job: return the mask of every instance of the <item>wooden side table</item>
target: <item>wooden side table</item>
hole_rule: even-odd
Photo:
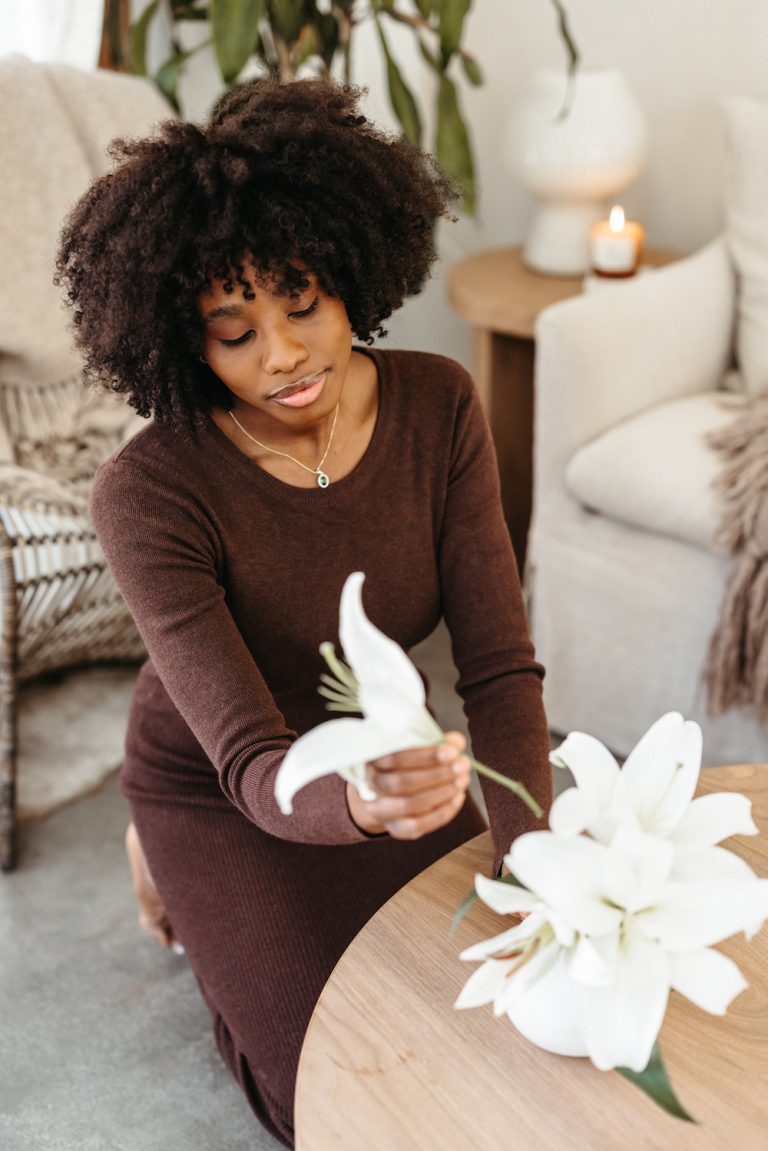
[[[476,333],[475,380],[494,438],[498,459],[503,505],[518,564],[523,571],[532,497],[534,330],[536,317],[546,307],[582,292],[583,277],[550,277],[530,271],[523,262],[521,246],[479,252],[449,268],[447,283],[448,302],[455,311],[474,326]],[[679,252],[651,249],[644,253],[644,263],[659,267],[679,258]]]
[[[511,924],[479,902],[451,936],[450,919],[478,871],[488,875],[493,854],[489,833],[481,834],[432,865],[388,901],[359,933],[333,970],[312,1017],[299,1062],[295,1112],[297,1151],[365,1148],[369,1151],[533,1151],[612,1151],[641,1148],[645,1151],[757,1151],[765,1147],[768,1088],[768,925],[749,942],[739,934],[717,947],[738,963],[750,985],[721,1017],[709,1015],[675,993],[661,1031],[660,1042],[674,1087],[699,1124],[688,1124],[669,1116],[619,1074],[599,1072],[588,1060],[554,1056],[527,1042],[505,1018],[495,1018],[490,1006],[458,1012],[451,1005],[475,966],[457,959],[462,948],[499,932]],[[768,764],[704,769],[697,792],[738,791],[750,797],[760,836],[735,838],[727,844],[762,876],[768,874]]]

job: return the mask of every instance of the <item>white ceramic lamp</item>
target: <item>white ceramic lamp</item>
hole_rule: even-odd
[[[562,71],[544,70],[536,74],[532,91],[521,101],[511,117],[504,144],[505,161],[537,201],[537,211],[524,251],[524,260],[533,270],[554,275],[581,275],[590,268],[590,227],[606,213],[609,205],[641,172],[647,149],[647,131],[644,116],[621,73],[615,70],[577,72],[569,105],[564,113],[568,79]]]

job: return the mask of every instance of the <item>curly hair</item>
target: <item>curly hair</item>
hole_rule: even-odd
[[[368,344],[404,298],[421,290],[436,254],[434,236],[436,220],[449,214],[455,191],[430,158],[406,141],[377,130],[358,110],[359,90],[320,80],[297,81],[286,85],[262,78],[234,89],[221,100],[205,125],[169,119],[148,139],[114,141],[110,153],[119,163],[94,183],[72,210],[61,237],[56,276],[74,310],[74,337],[84,355],[86,376],[126,395],[138,413],[185,433],[200,425],[212,407],[231,407],[230,393],[200,358],[204,339],[194,303],[213,278],[223,280],[227,291],[249,290],[243,276],[245,260],[287,293],[299,287],[297,265],[313,272],[324,291],[344,302],[354,334]]]

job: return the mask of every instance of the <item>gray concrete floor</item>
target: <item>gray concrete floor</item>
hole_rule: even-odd
[[[47,819],[23,826],[19,870],[0,877],[0,1151],[272,1151],[279,1146],[258,1124],[219,1059],[210,1031],[208,1016],[185,960],[164,951],[139,931],[123,848],[127,811],[113,778],[94,794],[81,799]],[[421,649],[418,660],[431,679],[437,713],[444,727],[463,726],[463,716],[452,690],[454,675],[446,633],[440,632]]]

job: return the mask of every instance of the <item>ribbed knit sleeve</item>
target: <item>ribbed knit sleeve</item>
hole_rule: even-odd
[[[294,739],[234,621],[227,602],[224,555],[216,526],[202,502],[195,499],[194,484],[169,482],[168,470],[156,474],[131,462],[128,448],[101,467],[92,491],[91,512],[108,563],[135,621],[167,694],[216,769],[225,795],[251,820],[269,834],[294,842],[328,844],[358,843],[367,839],[350,818],[344,781],[335,775],[322,778],[297,795],[292,816],[283,816],[274,800],[274,778],[286,751]]]
[[[464,701],[474,756],[504,775],[522,781],[546,812],[551,802],[551,775],[547,726],[542,701],[542,668],[535,660],[528,630],[517,567],[501,509],[497,463],[488,426],[471,382],[466,378],[457,413],[446,502],[439,544],[440,578],[445,617],[451,636],[454,659],[459,672],[458,689]],[[495,848],[494,870],[498,869],[513,839],[522,832],[543,826],[513,793],[481,777]]]

